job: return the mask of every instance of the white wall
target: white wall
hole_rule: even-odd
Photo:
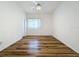
[[[63,42],[74,50],[79,53],[79,2],[63,2],[63,5],[62,3],[58,9],[57,7],[57,9],[53,15],[52,19],[53,17],[52,23],[53,21],[52,26],[53,24],[52,31],[53,34],[52,35],[56,37],[58,39]]]
[[[28,31],[28,35],[51,35],[51,23],[52,25],[51,21],[52,21],[51,17],[52,19],[51,14],[28,14],[27,18],[29,19],[32,18],[37,18],[38,20],[38,17],[41,21],[40,28],[36,29],[37,30],[33,29],[29,29],[28,27],[27,33]]]
[[[25,16],[24,12],[22,12],[22,10],[15,4],[17,3],[11,2],[0,2],[0,43],[1,41],[0,47],[0,51],[4,49],[17,41],[21,39],[24,35],[24,21],[26,17]]]

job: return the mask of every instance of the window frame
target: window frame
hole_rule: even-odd
[[[39,29],[41,25],[40,24],[41,20],[40,22],[40,18],[29,18],[27,21],[27,25],[28,23],[27,28],[32,29]],[[35,27],[31,26],[33,27],[29,26],[29,22],[31,21],[28,21],[33,19],[34,21],[34,19],[39,21],[37,22],[38,26],[37,27],[33,26]]]

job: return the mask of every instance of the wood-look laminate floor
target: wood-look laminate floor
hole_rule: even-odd
[[[78,54],[74,51],[59,41],[53,37],[51,36],[27,36],[25,37],[19,41],[9,47],[4,50],[0,52],[0,56],[5,57],[14,57],[12,56],[16,57],[29,56],[27,57],[31,56],[35,56],[40,57],[38,56],[45,57],[51,57],[49,56],[54,57],[70,57],[68,56],[73,57],[79,57],[79,54]]]

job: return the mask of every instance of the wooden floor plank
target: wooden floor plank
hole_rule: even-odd
[[[13,56],[18,57],[20,57],[25,56],[23,57],[27,56],[25,57],[30,56],[32,57],[33,56],[40,57],[38,56],[45,57],[70,57],[68,56],[73,57],[79,57],[79,54],[74,51],[61,42],[54,38],[55,37],[49,36],[34,36],[31,35],[23,37],[23,39],[22,39],[9,47],[4,50],[0,52],[0,56],[3,57],[7,56],[8,57],[15,57]]]

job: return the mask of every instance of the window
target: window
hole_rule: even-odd
[[[28,19],[28,28],[35,29],[39,28],[40,26],[40,19]]]

